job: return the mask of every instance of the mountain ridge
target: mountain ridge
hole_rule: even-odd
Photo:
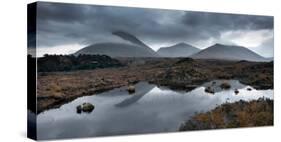
[[[197,53],[191,56],[191,58],[198,59],[213,59],[230,60],[239,60],[258,61],[267,61],[267,59],[258,54],[251,50],[247,48],[242,46],[230,45],[225,45],[216,43],[216,44],[213,45],[205,49],[204,49]]]
[[[168,47],[161,47],[161,48],[157,50],[157,53],[162,57],[188,57],[200,51],[200,49],[186,43],[182,42]]]
[[[81,49],[74,53],[74,55],[85,54],[102,54],[107,55],[113,57],[158,57],[158,54],[148,46],[136,37],[133,35],[129,33],[121,31],[116,31],[111,34],[119,37],[125,41],[127,41],[131,43],[132,44],[126,43],[110,42],[96,43],[85,47]]]

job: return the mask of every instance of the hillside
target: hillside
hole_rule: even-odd
[[[191,58],[198,59],[211,59],[230,60],[240,60],[255,61],[259,61],[257,62],[263,61],[267,61],[267,59],[261,56],[247,48],[240,46],[234,46],[218,44],[216,44],[214,45],[209,47],[203,50],[202,50],[196,54],[192,55]]]
[[[75,55],[84,54],[91,54],[89,55],[98,54],[107,55],[113,57],[156,57],[158,56],[156,52],[154,51],[149,47],[133,35],[125,32],[119,31],[115,32],[112,33],[112,34],[119,37],[125,41],[130,42],[128,43],[124,42],[123,44],[122,42],[118,43],[114,42],[98,43],[90,45],[76,52]]]
[[[189,56],[194,54],[200,51],[201,50],[197,48],[188,44],[184,43],[180,43],[169,47],[164,47],[160,48],[157,52],[161,57],[189,57]]]

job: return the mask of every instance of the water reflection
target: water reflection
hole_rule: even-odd
[[[41,139],[64,138],[85,137],[94,136],[102,136],[128,134],[153,133],[158,132],[170,132],[177,131],[181,123],[190,117],[196,112],[207,111],[227,101],[232,102],[240,100],[240,99],[247,100],[257,99],[261,97],[265,97],[273,99],[273,90],[256,90],[252,87],[241,84],[237,81],[230,81],[232,88],[225,90],[217,90],[213,96],[205,92],[205,87],[211,84],[207,83],[189,92],[179,92],[167,89],[168,88],[163,89],[151,84],[144,82],[138,83],[136,86],[136,94],[132,95],[129,95],[125,87],[118,88],[98,95],[88,96],[79,98],[69,103],[64,105],[57,109],[53,109],[39,114],[37,119],[38,125],[38,138]],[[89,102],[95,105],[95,110],[89,114],[76,114],[76,106],[84,102]],[[233,89],[238,89],[240,94],[236,95],[235,94]],[[246,89],[251,87],[251,91]]]
[[[136,88],[137,88],[136,92],[132,94],[132,97],[125,99],[119,103],[115,104],[115,106],[120,107],[126,107],[134,103],[135,103],[145,95],[149,93],[148,92],[154,88],[155,86],[149,84],[145,82],[141,82],[137,84],[136,83]]]
[[[215,81],[211,81],[203,84],[202,86],[207,87],[205,88],[210,88],[215,93],[220,92],[226,90],[235,90],[233,91],[247,87],[243,84],[242,84],[237,80],[213,80]],[[229,88],[224,86],[228,86],[229,84]]]

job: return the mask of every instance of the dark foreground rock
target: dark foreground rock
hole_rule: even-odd
[[[227,103],[223,104],[208,112],[194,115],[193,117],[183,124],[181,126],[178,131],[199,130],[211,129],[228,128],[248,127],[259,126],[272,126],[273,124],[273,100],[262,98],[260,98],[260,99],[248,102],[240,100],[240,101],[233,103]]]
[[[89,113],[93,111],[95,107],[93,107],[95,106],[90,103],[83,103],[83,104],[76,107],[77,114],[78,113],[85,112]]]
[[[227,82],[223,82],[220,86],[221,88],[226,90],[231,88],[231,85]]]
[[[135,93],[135,86],[131,85],[129,85],[127,89],[128,93],[131,94]]]

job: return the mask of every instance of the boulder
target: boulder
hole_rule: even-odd
[[[83,103],[83,104],[76,107],[77,114],[78,113],[85,112],[89,113],[93,111],[94,107],[95,108],[93,104],[89,103]]]
[[[230,89],[231,87],[231,86],[228,82],[224,82],[219,86],[223,89]]]
[[[236,95],[240,92],[239,91],[238,89],[234,89],[236,90],[234,91]]]
[[[206,87],[205,90],[205,92],[213,94],[215,93],[214,89],[213,89],[210,87]]]
[[[130,94],[135,93],[135,86],[131,85],[129,85],[127,89],[127,90],[129,93]]]

